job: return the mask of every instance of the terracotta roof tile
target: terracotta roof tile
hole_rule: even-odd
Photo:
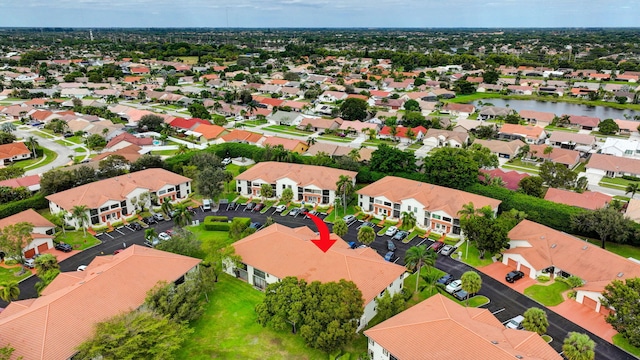
[[[260,179],[268,183],[274,183],[280,179],[287,178],[297,182],[298,185],[303,187],[311,185],[314,185],[322,189],[335,189],[337,181],[339,180],[340,175],[346,175],[355,180],[356,172],[320,166],[275,162],[260,162],[237,176],[236,180],[243,180],[252,181]]]
[[[613,197],[599,192],[586,191],[582,193],[577,193],[572,191],[553,188],[549,188],[544,198],[546,200],[568,205],[580,207],[586,209],[595,210],[604,207],[612,201]]]
[[[15,156],[25,154],[30,154],[30,151],[23,142],[15,142],[12,143],[0,145],[0,159],[9,159]]]

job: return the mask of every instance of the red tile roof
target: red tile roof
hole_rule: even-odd
[[[484,169],[480,169],[480,172],[488,175],[492,178],[500,178],[503,180],[505,188],[516,191],[518,188],[519,182],[530,175],[526,173],[519,173],[516,171],[505,171],[498,168],[490,170]],[[480,177],[485,178],[481,174]]]
[[[285,101],[280,99],[268,98],[265,97],[259,101],[260,103],[273,106],[281,106]]]
[[[278,180],[286,178],[296,182],[298,186],[305,187],[310,185],[314,185],[322,189],[326,189],[335,190],[337,181],[341,175],[345,175],[355,179],[357,172],[320,166],[277,162],[260,162],[237,176],[236,179],[252,181],[260,179],[269,183],[274,183]]]
[[[544,198],[546,200],[558,203],[580,207],[586,209],[594,210],[605,207],[609,203],[612,201],[613,197],[599,192],[586,191],[582,193],[578,193],[567,190],[553,188],[549,188]]]
[[[14,188],[21,187],[28,187],[40,184],[40,175],[32,175],[28,176],[0,181],[0,186],[5,186]]]
[[[409,128],[400,126],[399,126],[395,129],[397,129],[396,137],[400,137],[407,138],[407,132]],[[427,129],[422,126],[418,126],[411,129],[416,137],[420,131],[423,135],[427,133]],[[380,131],[379,134],[382,135],[386,135],[391,136],[391,127],[385,125]]]
[[[144,146],[152,145],[154,139],[150,138],[140,138],[128,133],[123,133],[111,139],[105,148],[108,149],[123,141],[125,141],[131,144],[136,145],[141,147]]]
[[[15,348],[14,356],[21,356],[27,359],[38,359],[49,360],[70,358],[76,351],[76,347],[92,336],[94,329],[94,325],[118,314],[136,309],[143,303],[148,290],[152,289],[159,281],[174,282],[198,264],[201,260],[144,247],[133,245],[117,255],[99,256],[82,272],[73,271],[60,274],[42,293],[38,298],[12,302],[0,315],[0,331],[3,335],[0,341],[1,346],[9,344]]]
[[[31,152],[26,146],[23,142],[16,142],[12,143],[0,145],[0,159],[9,159],[15,156],[26,154],[30,154]]]
[[[203,124],[210,125],[211,123],[210,121],[197,118],[192,118],[188,119],[182,118],[176,118],[170,122],[171,126],[179,128],[188,130],[193,128],[196,124]]]
[[[54,227],[55,225],[34,210],[32,209],[28,209],[21,212],[7,217],[0,220],[0,228],[1,228],[21,222],[27,222],[31,223],[35,227]]]

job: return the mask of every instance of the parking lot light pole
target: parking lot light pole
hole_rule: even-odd
[[[468,254],[469,242],[468,237],[467,239],[465,235],[466,245],[467,245],[466,247],[465,256],[465,260],[467,260]]]

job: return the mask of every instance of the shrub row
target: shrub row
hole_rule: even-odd
[[[231,225],[227,222],[205,222],[204,224],[205,230],[210,231],[229,231]]]
[[[48,200],[43,196],[45,195],[39,193],[29,198],[1,205],[0,206],[0,218],[4,218],[18,213],[31,208],[35,210],[48,208],[49,204]]]
[[[210,222],[228,222],[229,220],[227,216],[206,216],[204,220],[205,223]]]
[[[233,222],[238,223],[241,225],[241,229],[243,230],[249,227],[251,223],[251,218],[247,217],[234,217],[233,220]]]

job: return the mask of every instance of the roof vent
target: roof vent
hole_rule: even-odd
[[[584,250],[588,249],[588,246],[586,245],[582,247],[582,250]]]
[[[556,245],[555,243],[551,245],[551,248],[556,248],[557,244]]]
[[[540,239],[544,240],[545,238],[545,236],[543,235],[539,237],[541,238]]]
[[[621,277],[625,274],[623,272],[619,272],[617,275],[617,277]]]
[[[519,359],[524,359],[523,356],[519,355],[515,355],[516,358]]]
[[[499,342],[495,340],[492,340],[491,343],[495,345],[499,344]]]

